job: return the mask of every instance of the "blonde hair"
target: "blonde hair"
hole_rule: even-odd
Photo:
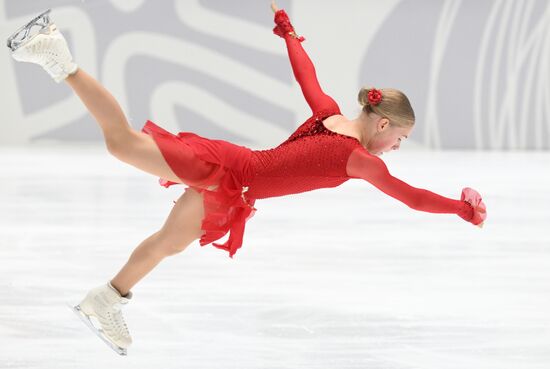
[[[409,100],[404,93],[396,89],[388,88],[379,89],[382,96],[382,101],[377,105],[371,105],[368,99],[368,93],[374,88],[368,87],[363,87],[359,92],[358,99],[363,111],[367,114],[371,112],[389,119],[391,124],[405,128],[412,127],[415,122],[415,115]]]

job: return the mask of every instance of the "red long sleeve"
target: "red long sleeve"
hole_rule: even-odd
[[[349,176],[353,178],[361,178],[367,181],[388,195],[404,203],[411,208],[420,211],[435,213],[447,213],[456,214],[468,221],[473,217],[473,210],[472,206],[465,202],[444,197],[427,190],[413,187],[402,181],[392,176],[389,172],[384,162],[379,158],[367,152],[364,148],[361,147],[354,150],[351,154],[347,162],[346,171]]]
[[[312,110],[313,114],[315,114],[322,110],[339,110],[337,103],[329,96],[323,92],[317,78],[315,68],[311,60],[303,48],[301,43],[304,39],[296,35],[292,26],[284,10],[279,10],[275,16],[275,21],[277,25],[274,30],[275,33],[284,38],[293,72],[296,79],[308,104]]]

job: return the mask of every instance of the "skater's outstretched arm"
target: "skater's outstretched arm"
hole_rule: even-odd
[[[388,195],[404,203],[411,208],[420,211],[435,213],[445,213],[456,214],[465,220],[481,227],[486,216],[485,205],[481,200],[481,197],[473,190],[467,188],[463,190],[462,199],[456,200],[444,197],[427,190],[413,187],[402,181],[394,177],[390,174],[386,165],[379,157],[372,155],[362,148],[358,148],[353,151],[348,160],[346,171],[349,176],[355,178],[361,178],[367,181]],[[475,195],[477,201],[472,201]]]
[[[302,90],[304,96],[313,113],[328,109],[333,110],[339,110],[337,103],[329,96],[323,92],[318,81],[314,65],[300,43],[305,39],[296,35],[294,29],[289,20],[288,16],[284,10],[279,10],[272,2],[272,8],[275,12],[275,19],[276,26],[273,30],[273,32],[284,39],[286,44],[289,57],[294,75]]]

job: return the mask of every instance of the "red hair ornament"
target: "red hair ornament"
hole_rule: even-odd
[[[382,92],[379,90],[374,88],[369,90],[368,95],[367,94],[369,104],[375,106],[380,104],[382,100]]]

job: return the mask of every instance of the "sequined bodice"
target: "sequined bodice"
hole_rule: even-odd
[[[336,187],[349,179],[346,173],[346,166],[350,153],[361,144],[357,139],[328,130],[323,124],[323,120],[336,113],[332,111],[324,111],[314,115],[305,122],[285,141],[274,149],[254,151],[251,163],[254,178],[249,187],[247,195],[255,199],[280,196],[308,191],[320,188]]]

